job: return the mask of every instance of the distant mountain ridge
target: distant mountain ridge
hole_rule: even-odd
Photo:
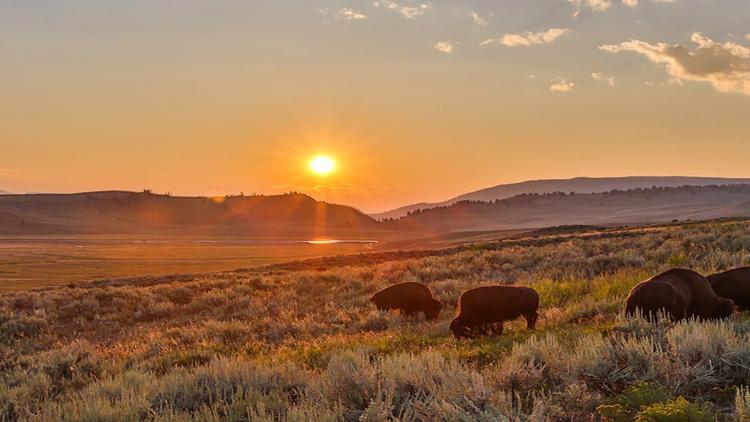
[[[729,217],[750,217],[750,184],[644,188],[584,194],[563,192],[539,194],[523,194],[508,198],[488,202],[463,200],[452,205],[414,211],[398,220],[389,220],[382,224],[394,230],[419,232],[448,233],[467,231],[526,229],[571,225],[614,225],[668,222],[674,220],[699,220]]]
[[[370,217],[351,207],[321,202],[303,194],[236,196],[214,198],[200,197],[175,197],[144,192],[105,191],[73,194],[42,194],[8,195],[0,197],[0,235],[124,235],[197,237],[286,238],[302,239],[337,236],[365,236],[379,230],[379,224]]]
[[[400,218],[415,210],[432,208],[451,205],[461,201],[471,200],[487,201],[508,198],[522,194],[562,192],[591,193],[607,192],[613,190],[624,190],[657,187],[676,187],[688,185],[693,186],[750,184],[750,178],[729,178],[674,176],[630,176],[628,177],[608,177],[602,178],[580,177],[569,179],[553,179],[525,181],[520,183],[504,184],[464,194],[442,202],[434,203],[421,203],[409,205],[385,212],[371,214],[369,215],[378,220],[389,218]]]
[[[176,197],[145,192],[108,191],[71,194],[36,194],[0,195],[0,236],[11,237],[51,236],[56,237],[77,236],[210,239],[216,238],[304,240],[324,238],[346,240],[377,240],[450,233],[529,229],[569,225],[614,225],[667,222],[673,220],[695,220],[745,216],[750,217],[750,184],[732,184],[624,189],[614,188],[606,192],[570,193],[603,185],[574,179],[582,185],[572,188],[570,183],[556,184],[533,182],[541,189],[551,189],[552,193],[521,193],[508,198],[487,200],[462,199],[454,204],[416,210],[401,218],[378,221],[352,207],[322,202],[303,194],[208,197]],[[651,183],[653,179],[643,178],[638,183]],[[680,183],[690,181],[683,178],[671,182]],[[724,183],[738,179],[719,179]]]

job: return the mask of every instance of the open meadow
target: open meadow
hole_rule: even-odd
[[[189,240],[156,240],[80,238],[76,239],[57,239],[48,237],[33,239],[0,239],[0,291],[7,291],[66,284],[74,282],[117,277],[151,275],[164,275],[178,273],[214,272],[269,264],[306,258],[356,253],[369,250],[372,245],[365,243],[312,244],[301,242],[247,242],[217,239],[201,241]]]
[[[531,237],[437,251],[369,254],[222,273],[117,279],[3,294],[0,298],[0,420],[129,421],[262,421],[397,421],[598,420],[679,421],[750,420],[750,395],[744,388],[750,379],[750,320],[740,313],[722,322],[650,322],[622,317],[623,301],[633,284],[672,266],[692,267],[704,273],[750,264],[750,221],[731,220],[615,231]],[[468,288],[493,283],[533,286],[541,295],[540,318],[535,332],[527,332],[521,320],[509,325],[502,336],[456,341],[447,329],[460,293]],[[425,282],[447,306],[434,323],[375,310],[368,300],[371,294],[390,284],[408,280]]]

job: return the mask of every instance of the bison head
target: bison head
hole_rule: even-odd
[[[733,300],[729,299],[719,299],[719,303],[715,309],[715,318],[723,318],[728,317],[733,314],[734,310],[734,304]]]
[[[455,338],[464,338],[469,337],[469,331],[468,329],[459,318],[454,318],[449,327]]]
[[[425,315],[428,320],[433,320],[437,318],[443,306],[442,302],[432,298],[425,312]]]

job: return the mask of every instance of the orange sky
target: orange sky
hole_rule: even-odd
[[[614,1],[604,10],[565,0],[534,2],[394,2],[368,3],[343,1],[238,2],[185,0],[178,8],[165,2],[70,1],[8,2],[0,6],[0,54],[4,58],[0,86],[0,190],[60,192],[111,189],[170,191],[174,194],[275,193],[294,190],[376,212],[412,202],[441,200],[486,186],[530,179],[622,175],[690,175],[748,177],[747,119],[750,114],[750,62],[741,48],[750,48],[746,18],[750,6],[745,0],[730,0],[718,7],[687,0],[665,3],[644,0],[635,8]],[[306,162],[320,152],[336,157],[339,171],[322,179],[311,174]],[[726,53],[719,62],[708,56],[715,51]]]

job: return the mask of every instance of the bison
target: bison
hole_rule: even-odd
[[[426,285],[415,282],[404,282],[384,288],[373,295],[370,300],[376,306],[378,310],[399,310],[407,316],[412,316],[422,312],[427,320],[433,320],[437,318],[442,308],[442,304],[439,300],[434,299],[430,290]]]
[[[688,317],[696,317],[700,319],[710,319],[727,317],[733,313],[734,305],[731,300],[720,298],[712,289],[707,278],[691,270],[676,268],[664,272],[638,284],[632,288],[627,299],[625,313],[631,317],[638,310],[649,319],[654,319],[659,312],[664,312],[671,320],[678,320]]]
[[[750,309],[750,267],[742,267],[720,273],[710,275],[708,279],[714,291],[719,297],[733,300],[738,309],[743,311]]]
[[[522,316],[527,320],[527,329],[534,330],[538,314],[539,296],[535,290],[527,287],[503,286],[484,286],[465,291],[459,299],[458,313],[449,326],[455,338],[462,338],[489,334],[493,327],[497,327],[497,333],[501,335],[503,328],[502,323]]]

